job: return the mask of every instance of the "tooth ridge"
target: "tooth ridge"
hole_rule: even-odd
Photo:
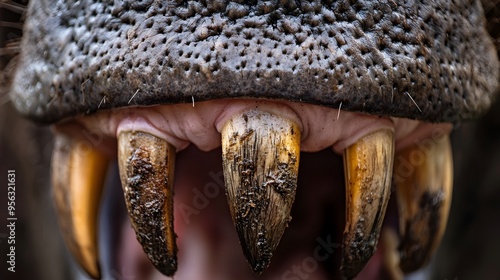
[[[233,116],[222,128],[222,141],[224,176],[226,184],[226,193],[230,210],[244,253],[255,273],[259,274],[267,267],[273,254],[290,219],[290,210],[295,196],[299,157],[300,131],[298,127],[294,122],[273,114],[257,110],[253,110]]]
[[[175,148],[166,141],[150,134],[136,131],[132,132],[123,131],[119,135],[119,163],[120,175],[126,203],[132,226],[135,230],[137,239],[155,267],[167,276],[173,275],[177,268],[177,255],[176,236],[173,229],[173,178],[175,159]]]
[[[346,149],[344,156],[346,191],[346,224],[343,236],[343,244],[341,269],[345,277],[352,278],[356,276],[375,252],[383,220],[390,195],[390,189],[394,151],[394,133],[390,130],[383,129],[369,134],[361,138],[354,144]]]

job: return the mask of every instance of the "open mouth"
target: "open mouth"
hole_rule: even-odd
[[[453,123],[474,118],[489,108],[498,84],[498,58],[485,26],[480,1],[274,1],[156,1],[156,0],[29,1],[19,51],[8,85],[12,103],[21,114],[39,122],[54,124],[56,139],[52,165],[53,186],[60,225],[69,250],[88,275],[94,278],[111,278],[109,270],[121,270],[140,279],[171,277],[178,279],[329,279],[352,278],[396,279],[425,265],[437,247],[445,229],[450,204],[453,169],[448,135]],[[116,194],[102,202],[102,191],[119,184],[105,184],[106,177],[119,177],[124,199]],[[99,212],[118,206],[123,201],[123,215],[98,222]],[[25,11],[10,3],[1,6],[23,18]],[[110,161],[117,161],[118,171],[109,173]],[[97,242],[104,236],[114,242]]]
[[[318,106],[291,102],[260,99],[223,99],[197,103],[114,109],[78,118],[55,125],[56,143],[52,165],[55,196],[63,234],[70,250],[84,270],[95,279],[101,277],[98,241],[98,215],[109,159],[117,158],[121,182],[131,227],[125,218],[118,235],[119,245],[111,258],[117,267],[126,267],[130,273],[144,279],[157,277],[162,274],[180,279],[253,279],[260,275],[258,279],[336,279],[342,277],[364,279],[401,278],[404,272],[413,271],[426,264],[441,239],[446,224],[451,196],[452,160],[448,136],[451,124],[431,124],[413,120],[366,115]],[[139,242],[132,241],[132,228]],[[388,203],[393,192],[395,202]]]

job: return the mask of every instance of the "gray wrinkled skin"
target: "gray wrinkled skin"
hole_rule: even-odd
[[[54,122],[66,117],[114,107],[188,102],[222,98],[247,97],[291,100],[338,108],[342,102],[342,109],[381,115],[413,118],[436,122],[455,122],[476,117],[490,106],[499,78],[497,53],[484,26],[483,12],[479,1],[464,0],[408,1],[315,0],[231,1],[224,0],[186,1],[166,1],[146,0],[138,1],[86,0],[76,1],[40,0],[31,2],[27,14],[21,56],[11,91],[11,98],[19,111],[33,119],[44,122]]]

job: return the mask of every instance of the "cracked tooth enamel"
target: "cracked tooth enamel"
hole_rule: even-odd
[[[376,247],[390,194],[391,180],[394,156],[394,133],[389,130],[380,130],[365,136],[346,149],[344,153],[344,159],[346,190],[346,224],[343,236],[343,246],[341,270],[346,278],[351,279],[357,275],[375,252]]]
[[[292,121],[274,114],[256,110],[252,110],[232,117],[222,128],[222,142],[223,166],[227,197],[231,214],[242,246],[243,252],[255,273],[259,274],[269,265],[271,257],[291,219],[290,212],[295,197],[299,162],[301,133],[297,124]]]
[[[92,278],[101,279],[100,270],[97,239],[97,228],[98,212],[109,160],[102,153],[83,141],[79,141],[58,133],[55,138],[55,143],[52,160],[52,174],[53,190],[60,228],[68,248],[80,265]]]
[[[451,147],[449,139],[446,135],[434,140],[427,139],[401,152],[397,157],[394,176],[400,221],[400,232],[402,239],[399,247],[401,255],[401,267],[404,272],[412,272],[422,267],[428,261],[439,244],[445,230],[451,203],[453,169]]]
[[[177,254],[176,237],[173,227],[173,181],[176,151],[174,147],[166,141],[150,134],[136,131],[122,131],[118,137],[118,157],[120,176],[126,204],[132,226],[136,232],[136,236],[144,251],[157,269],[167,276],[172,276],[177,269]]]

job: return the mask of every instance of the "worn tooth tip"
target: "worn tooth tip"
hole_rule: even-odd
[[[376,246],[377,242],[373,242],[362,240],[363,241],[356,242],[352,244],[347,249],[343,249],[343,257],[341,266],[341,270],[346,278],[351,279],[355,277],[364,267],[369,260],[374,254],[376,250]],[[378,241],[378,234],[375,238]],[[349,239],[347,236],[343,239]]]
[[[93,279],[101,279],[101,271],[100,266],[98,262],[94,263],[96,264],[91,265],[91,267],[82,267],[89,276]]]
[[[177,252],[176,237],[173,226],[173,180],[176,152],[174,147],[166,141],[150,134],[136,131],[126,131],[120,133],[118,137],[118,157],[120,176],[126,204],[132,226],[135,230],[137,239],[150,260],[159,271],[168,276],[172,276],[177,271]]]
[[[232,217],[237,231],[244,254],[255,273],[259,274],[268,267],[273,253],[277,246],[290,220],[290,212],[295,196],[296,189],[300,149],[300,129],[295,122],[280,116],[257,110],[253,110],[245,113],[233,116],[223,127],[221,132],[222,136],[223,165],[227,199]]]
[[[363,268],[375,252],[390,194],[391,177],[393,168],[394,152],[394,133],[389,130],[380,130],[367,135],[361,138],[355,143],[346,149],[344,153],[344,158],[346,189],[346,223],[343,238],[343,245],[341,267],[342,272],[346,278],[350,279],[355,277]]]
[[[269,258],[264,260],[257,261],[256,263],[252,264],[252,268],[254,272],[257,276],[260,276],[265,269],[269,266],[270,262],[271,255]]]

